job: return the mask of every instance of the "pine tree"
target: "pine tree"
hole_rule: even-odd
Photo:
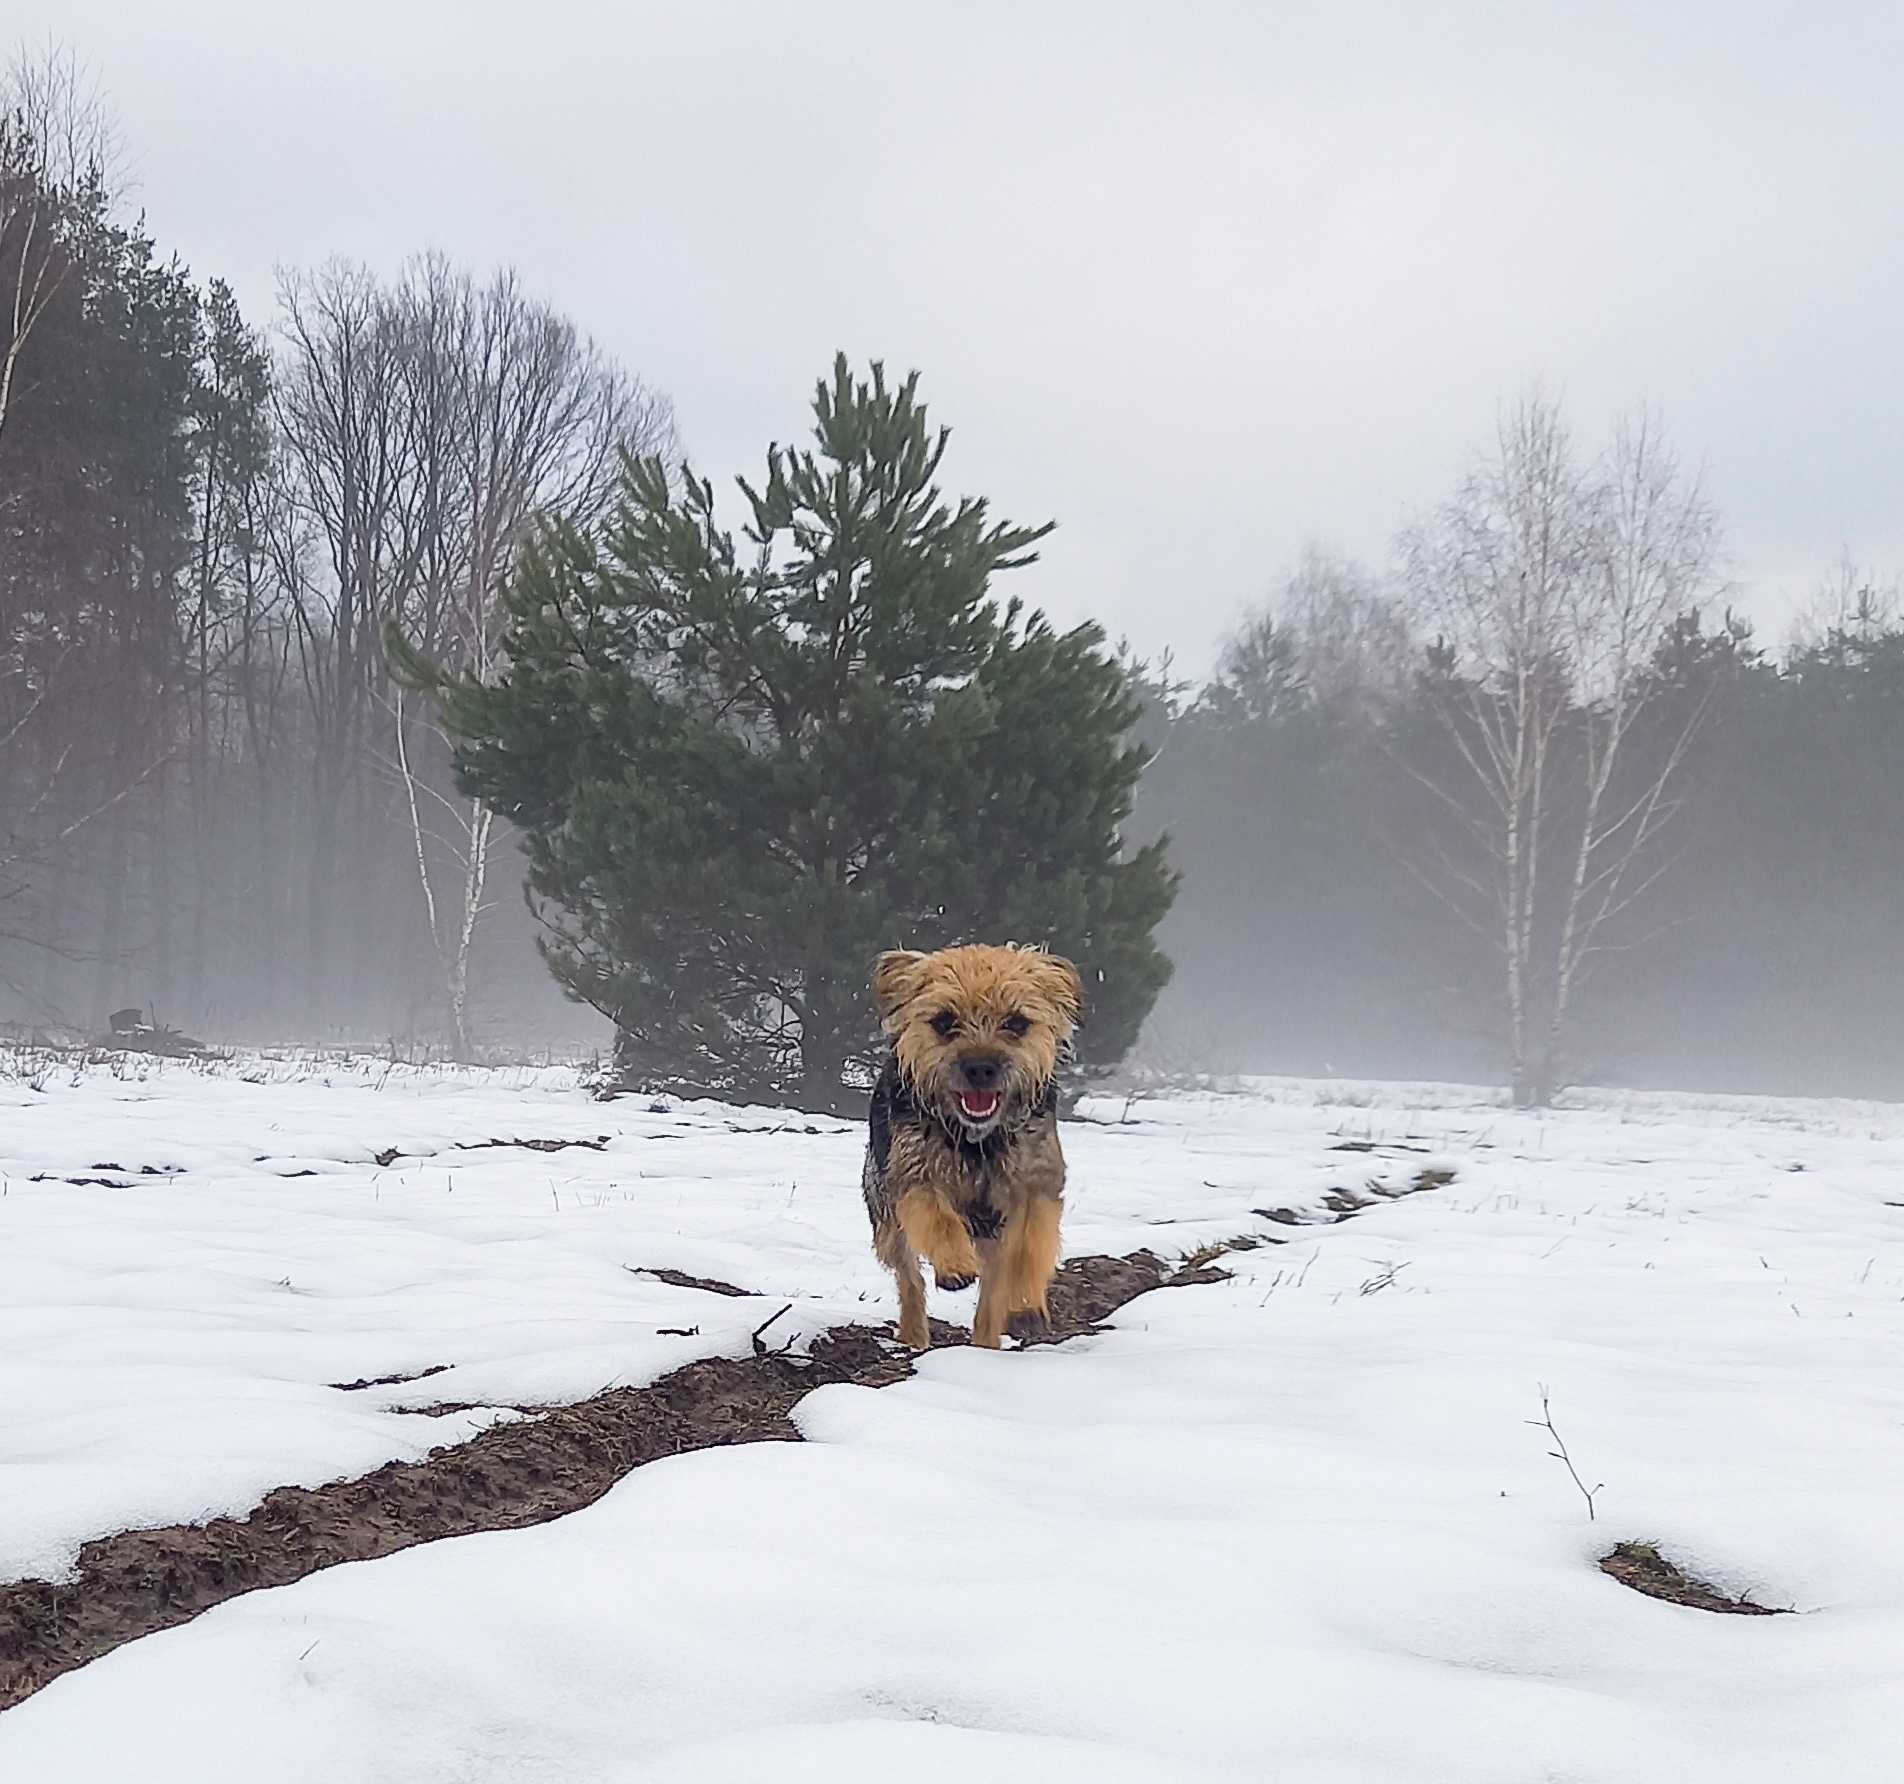
[[[1176,888],[1161,842],[1127,855],[1120,837],[1148,753],[1128,736],[1140,710],[1131,680],[1093,625],[1062,633],[991,593],[992,577],[1031,562],[1046,531],[994,522],[983,499],[943,500],[935,483],[949,436],[930,427],[912,378],[856,380],[842,355],[816,392],[813,448],[772,449],[759,487],[740,481],[749,517],[740,542],[716,524],[712,486],[688,473],[677,486],[659,459],[629,459],[617,511],[599,540],[553,523],[525,554],[505,593],[504,671],[487,684],[434,676],[465,785],[523,830],[548,962],[569,992],[613,1018],[626,1073],[830,1109],[872,1040],[864,979],[879,949],[981,939],[1044,943],[1076,959],[1093,999],[1084,1060],[1112,1061],[1128,1047],[1169,971],[1151,938]]]

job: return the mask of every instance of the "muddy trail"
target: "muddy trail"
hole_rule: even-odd
[[[912,1373],[912,1357],[895,1348],[888,1329],[853,1325],[831,1329],[800,1355],[774,1350],[769,1320],[749,1357],[697,1360],[641,1388],[619,1388],[496,1427],[414,1462],[388,1464],[366,1475],[317,1487],[275,1489],[246,1517],[124,1532],[86,1543],[67,1582],[28,1580],[0,1585],[0,1711],[60,1676],[139,1637],[180,1624],[241,1593],[293,1583],[325,1567],[378,1557],[440,1538],[540,1524],[591,1504],[635,1467],[689,1451],[757,1441],[798,1441],[790,1410],[812,1389],[835,1382],[882,1388]],[[1086,1256],[1065,1262],[1052,1289],[1050,1326],[1020,1333],[1021,1343],[1054,1343],[1089,1331],[1135,1297],[1160,1287],[1219,1281],[1210,1253],[1174,1263],[1140,1251],[1128,1257]],[[934,1322],[934,1344],[966,1343],[964,1330]],[[1246,1239],[1224,1251],[1270,1242]]]
[[[427,1541],[540,1524],[586,1507],[635,1468],[661,1458],[734,1444],[800,1440],[790,1411],[813,1388],[836,1383],[882,1388],[910,1376],[914,1358],[894,1344],[889,1327],[850,1325],[830,1329],[797,1355],[771,1341],[777,1313],[755,1332],[751,1357],[699,1359],[641,1388],[613,1388],[568,1406],[518,1409],[530,1414],[425,1456],[315,1488],[276,1488],[248,1516],[122,1532],[84,1544],[69,1580],[0,1583],[0,1713],[62,1675],[143,1636],[178,1625],[244,1592],[290,1584],[331,1565],[378,1558]],[[1155,1289],[1225,1281],[1220,1257],[1287,1241],[1261,1233],[1207,1246],[1172,1261],[1145,1250],[1125,1256],[1082,1256],[1063,1262],[1051,1288],[1049,1323],[1014,1322],[1014,1335],[1024,1345],[1054,1344],[1092,1331],[1127,1303]],[[1331,1191],[1320,1214],[1266,1207],[1252,1212],[1279,1226],[1327,1227],[1390,1200],[1446,1186],[1454,1172],[1424,1168],[1403,1184]],[[750,1291],[666,1269],[645,1269],[659,1279],[730,1298]],[[330,1384],[348,1392],[439,1373],[443,1365],[419,1374]],[[933,1321],[934,1347],[969,1343],[965,1329]]]

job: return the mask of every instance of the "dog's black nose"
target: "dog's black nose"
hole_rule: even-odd
[[[958,1063],[963,1086],[974,1091],[991,1091],[998,1087],[1003,1074],[1003,1064],[995,1058],[986,1056],[967,1056]]]

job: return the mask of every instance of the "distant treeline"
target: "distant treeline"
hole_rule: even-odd
[[[1209,687],[1153,689],[1154,761],[1142,793],[1145,834],[1167,828],[1184,886],[1161,935],[1176,969],[1149,1033],[1151,1059],[1179,1070],[1502,1078],[1502,950],[1444,897],[1451,867],[1432,837],[1443,778],[1425,770],[1450,751],[1432,639],[1412,630],[1407,584],[1316,556],[1292,579],[1273,610],[1239,631]],[[1662,821],[1631,884],[1639,893],[1599,939],[1555,1074],[1563,1082],[1895,1097],[1904,1093],[1904,633],[1894,593],[1846,567],[1824,581],[1815,613],[1783,650],[1768,651],[1722,609],[1679,614],[1651,649],[1646,678],[1660,697],[1631,741],[1642,787],[1682,747]]]

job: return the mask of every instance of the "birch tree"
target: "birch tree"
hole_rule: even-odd
[[[1441,508],[1402,538],[1403,575],[1419,624],[1437,640],[1422,695],[1443,748],[1404,764],[1431,795],[1436,818],[1416,873],[1485,944],[1497,961],[1513,1098],[1522,1106],[1549,1103],[1560,1083],[1569,1028],[1592,957],[1609,947],[1629,945],[1625,919],[1666,869],[1658,839],[1676,810],[1682,769],[1703,705],[1662,726],[1654,661],[1675,620],[1714,589],[1719,523],[1697,480],[1683,473],[1654,417],[1623,420],[1598,459],[1583,463],[1557,405],[1536,394],[1504,413],[1494,446]]]

